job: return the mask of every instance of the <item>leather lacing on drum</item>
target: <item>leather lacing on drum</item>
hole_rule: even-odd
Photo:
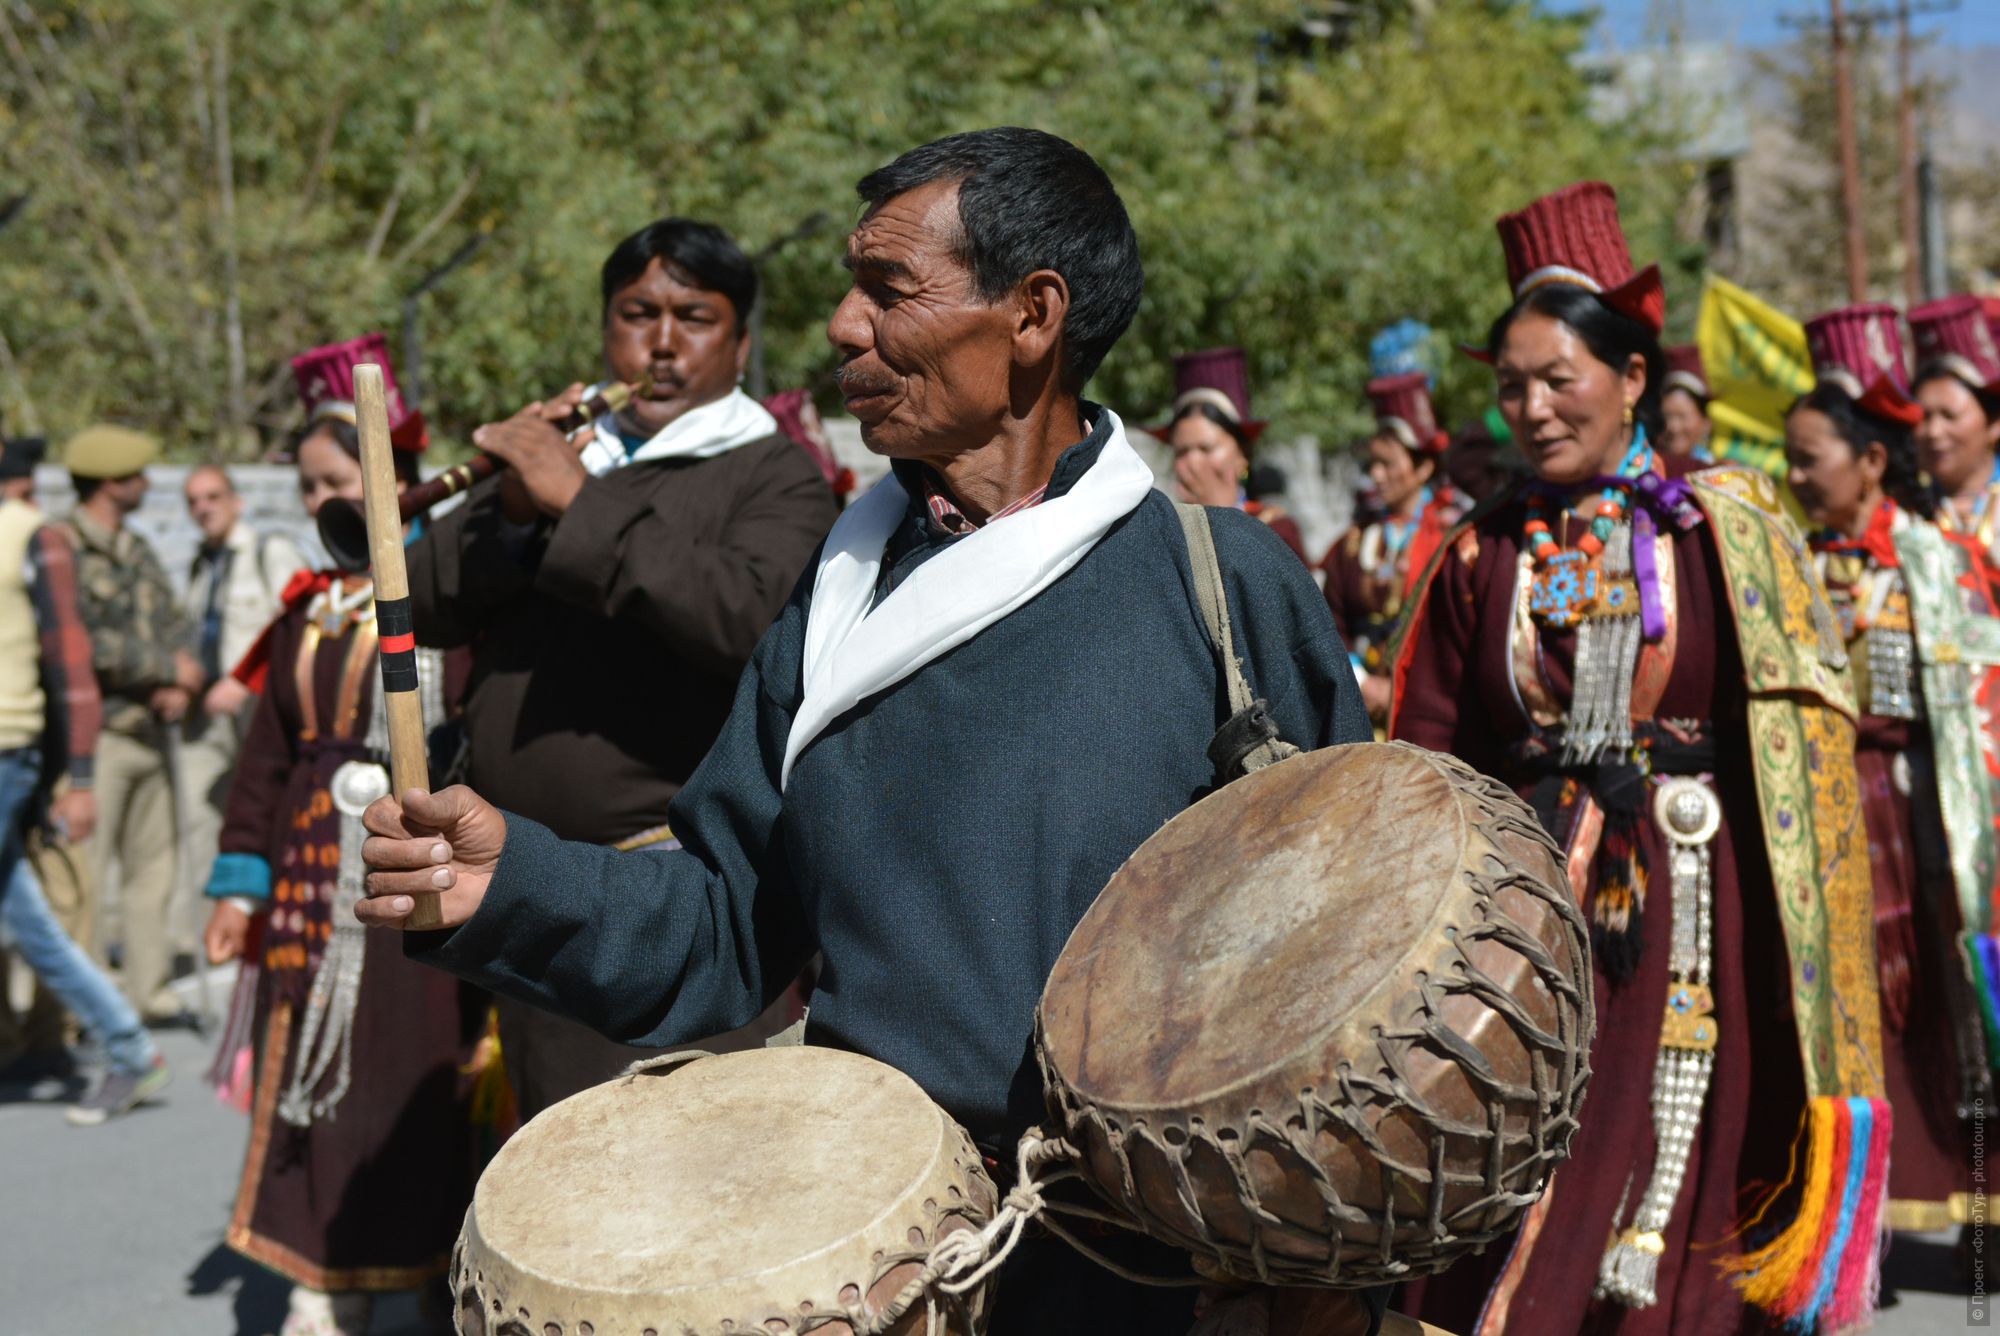
[[[1079,1153],[1062,1139],[1044,1138],[1036,1128],[1023,1137],[1017,1149],[1016,1186],[1007,1193],[999,1210],[984,1228],[947,1234],[931,1249],[923,1268],[869,1324],[855,1323],[856,1336],[879,1336],[922,1300],[927,1308],[926,1336],[939,1336],[946,1330],[940,1302],[975,1293],[992,1279],[1017,1246],[1029,1222],[1037,1222],[1092,1261],[1124,1279],[1144,1285],[1173,1287],[1203,1284],[1199,1277],[1157,1277],[1133,1271],[1097,1252],[1053,1218],[1057,1214],[1070,1215],[1133,1230],[1132,1221],[1081,1205],[1048,1201],[1045,1194],[1051,1186],[1082,1176],[1072,1165]]]
[[[953,1266],[964,1250],[945,1247],[953,1240],[977,1236],[969,1229],[944,1235],[935,1243],[880,1255],[870,1286],[854,1286],[863,1296],[885,1276],[908,1264],[920,1264],[923,1272],[878,1312],[871,1312],[864,1301],[828,1307],[812,1303],[704,1331],[699,1336],[763,1336],[772,1321],[785,1322],[785,1331],[803,1336],[840,1321],[849,1325],[855,1336],[882,1336],[922,1299],[926,1306],[927,1336],[942,1336],[947,1332],[972,1333],[983,1329],[983,1293],[990,1271],[931,1291],[942,1266]],[[556,1321],[541,1322],[528,1309],[509,1309],[508,1300],[491,1293],[483,1275],[469,1274],[462,1235],[452,1259],[452,1287],[458,1302],[457,1332],[464,1336],[590,1336],[595,1325],[585,1319],[568,1326]],[[934,1213],[928,1237],[937,1238],[944,1217],[965,1215],[978,1208],[968,1199],[960,1210],[942,1202]],[[643,1336],[682,1336],[696,1329],[665,1323],[644,1329]],[[968,1142],[969,1163],[978,1164]]]
[[[1488,868],[1465,871],[1483,917],[1445,930],[1453,943],[1454,975],[1421,977],[1420,1002],[1408,1024],[1372,1031],[1385,1076],[1363,1075],[1351,1061],[1338,1065],[1336,1091],[1302,1090],[1294,1113],[1284,1121],[1254,1109],[1242,1128],[1214,1129],[1197,1117],[1155,1128],[1142,1121],[1124,1127],[1072,1091],[1049,1062],[1038,1026],[1037,1051],[1055,1112],[1070,1143],[1108,1146],[1122,1180],[1112,1204],[1144,1222],[1147,1233],[1187,1248],[1233,1277],[1262,1284],[1372,1285],[1429,1273],[1503,1235],[1539,1196],[1553,1167],[1565,1157],[1589,1071],[1587,1059],[1594,1009],[1587,970],[1587,926],[1564,885],[1547,885],[1488,860]],[[1324,1265],[1278,1255],[1266,1246],[1265,1227],[1305,1228],[1262,1205],[1247,1160],[1249,1150],[1285,1148],[1317,1189],[1329,1227]],[[1441,1023],[1440,1008],[1449,995],[1470,993],[1501,1017],[1531,1056],[1532,1084],[1504,1083],[1479,1051]],[[1419,1047],[1457,1065],[1486,1100],[1484,1124],[1459,1123],[1423,1100],[1408,1078],[1407,1059]],[[1322,1127],[1336,1126],[1366,1147],[1380,1165],[1383,1206],[1377,1210],[1341,1200],[1314,1141]],[[1532,1021],[1518,1001],[1472,962],[1468,949],[1487,940],[1498,940],[1526,960],[1557,1003],[1559,1027],[1552,1034]],[[1248,1246],[1215,1236],[1188,1167],[1198,1146],[1226,1163],[1249,1224]],[[1446,758],[1437,758],[1456,789],[1485,808],[1484,829],[1555,847],[1529,813],[1493,782]],[[1131,1149],[1142,1142],[1170,1168],[1183,1222],[1148,1212],[1134,1175]],[[1568,965],[1499,907],[1496,896],[1511,888],[1546,904],[1567,938]],[[1431,1130],[1425,1163],[1399,1161],[1374,1127],[1397,1113],[1409,1113]],[[1448,1135],[1487,1143],[1478,1177],[1446,1169]],[[1424,1189],[1426,1204],[1421,1214],[1397,1215],[1397,1178]],[[1480,1188],[1478,1198],[1447,1211],[1446,1192],[1470,1185]],[[1524,1133],[1506,1131],[1509,1108],[1531,1110]],[[1351,1245],[1345,1235],[1364,1227],[1375,1238]],[[1397,1231],[1415,1228],[1420,1237],[1398,1241]]]

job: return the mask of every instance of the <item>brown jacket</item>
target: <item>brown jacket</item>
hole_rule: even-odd
[[[484,484],[408,551],[416,637],[427,646],[473,646],[473,672],[465,713],[472,786],[493,803],[545,824],[561,837],[609,844],[665,822],[668,803],[712,744],[730,708],[739,673],[836,516],[832,497],[808,455],[780,434],[712,458],[635,463],[587,482],[566,514],[524,539],[502,525],[496,484]]]

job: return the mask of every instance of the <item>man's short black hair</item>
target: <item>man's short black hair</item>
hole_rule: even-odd
[[[984,301],[999,301],[1032,272],[1045,269],[1061,274],[1070,289],[1070,306],[1065,327],[1064,384],[1079,391],[1132,322],[1142,295],[1143,273],[1137,238],[1126,211],[1108,176],[1087,153],[1059,137],[1028,128],[1003,127],[949,136],[918,147],[862,178],[856,191],[869,208],[936,181],[957,181],[963,258]]]
[[[755,266],[726,231],[713,224],[671,216],[654,222],[621,241],[604,263],[601,275],[603,306],[607,312],[615,294],[641,276],[654,259],[674,265],[694,279],[697,286],[726,296],[733,306],[735,326],[740,334],[748,329],[748,319],[759,290]]]

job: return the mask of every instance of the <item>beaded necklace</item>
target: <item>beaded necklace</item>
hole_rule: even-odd
[[[1406,519],[1388,516],[1379,521],[1382,534],[1381,556],[1373,572],[1377,579],[1387,581],[1395,580],[1398,559],[1408,547],[1433,499],[1432,489],[1427,486],[1421,490],[1413,515]]]
[[[1605,581],[1599,561],[1628,508],[1623,488],[1614,485],[1604,488],[1587,530],[1573,549],[1564,549],[1553,537],[1549,515],[1555,503],[1550,493],[1537,492],[1528,499],[1529,517],[1523,529],[1535,570],[1530,590],[1530,613],[1540,625],[1554,629],[1572,628],[1594,611],[1624,616],[1635,593],[1620,581]],[[1636,478],[1652,470],[1654,461],[1643,428],[1638,428],[1617,473],[1618,478]]]

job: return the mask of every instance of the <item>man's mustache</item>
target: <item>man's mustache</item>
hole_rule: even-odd
[[[835,372],[834,379],[844,397],[853,398],[888,393],[896,387],[894,379],[883,374],[848,365],[842,367]]]

